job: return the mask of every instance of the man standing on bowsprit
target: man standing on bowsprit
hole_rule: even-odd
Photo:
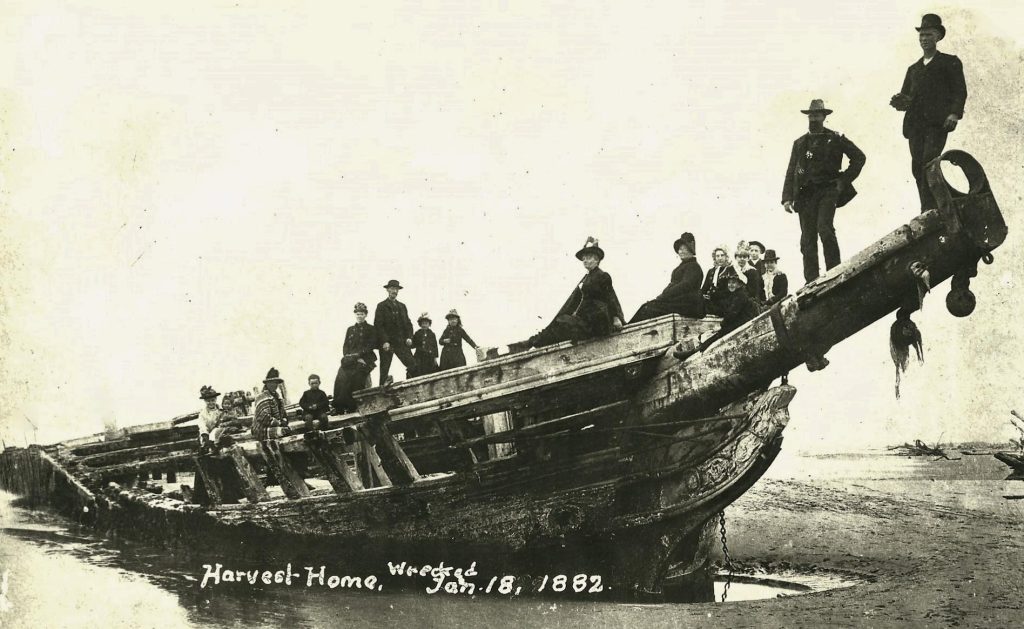
[[[925,14],[918,30],[923,57],[908,68],[900,93],[893,96],[889,105],[900,111],[904,111],[903,134],[909,143],[912,172],[918,188],[922,211],[937,209],[937,204],[928,186],[924,170],[927,163],[939,156],[943,149],[949,132],[953,131],[963,115],[967,92],[962,63],[956,56],[937,52],[937,42],[944,38],[946,32],[940,17],[934,14]]]
[[[387,379],[393,355],[397,356],[407,370],[413,365],[413,358],[410,348],[412,344],[413,327],[405,305],[397,300],[398,291],[403,288],[397,280],[391,279],[384,287],[388,293],[388,297],[376,306],[373,326],[376,330],[381,342],[379,384],[383,385]]]
[[[782,203],[786,212],[798,212],[801,231],[800,247],[803,258],[804,276],[807,283],[819,276],[818,246],[816,241],[821,240],[827,270],[839,265],[840,253],[833,222],[836,208],[844,206],[857,194],[851,182],[857,178],[866,161],[865,155],[846,137],[824,127],[825,117],[833,111],[824,107],[822,99],[813,99],[808,110],[801,110],[809,119],[809,132],[794,142],[783,188]],[[843,154],[850,160],[846,171],[841,171]]]

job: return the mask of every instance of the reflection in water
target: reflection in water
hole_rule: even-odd
[[[0,622],[4,627],[99,626],[358,626],[375,627],[400,625],[460,627],[577,625],[588,618],[602,624],[628,625],[671,622],[677,604],[644,605],[488,595],[428,595],[421,589],[397,590],[389,583],[379,592],[343,588],[305,587],[304,564],[326,564],[329,573],[344,575],[345,548],[314,560],[294,558],[295,570],[303,575],[292,584],[226,583],[201,590],[204,564],[220,563],[233,569],[280,570],[288,559],[265,566],[252,562],[253,548],[229,547],[217,557],[196,557],[134,542],[106,539],[47,512],[16,507],[10,494],[0,493],[0,571],[8,571],[10,611],[0,612]],[[981,485],[1006,476],[1002,468],[978,456],[955,465],[877,455],[848,455],[825,457],[788,457],[795,467],[778,466],[768,476],[779,478],[815,477],[814,481],[863,484],[892,491],[933,491],[935,502],[949,502],[970,508],[989,508],[978,501],[988,493],[999,499],[994,507],[1006,508],[1000,492],[979,491]],[[781,583],[764,582],[772,575],[754,575],[753,581],[734,576],[728,595],[729,602],[800,594],[803,575],[777,575]],[[809,583],[813,590],[850,585],[850,583]],[[715,585],[715,596],[720,599],[724,583],[720,575]],[[368,575],[364,567],[351,574]]]
[[[283,569],[284,565],[254,565],[229,548],[217,559],[176,554],[134,542],[105,539],[45,511],[22,509],[11,494],[0,493],[0,561],[11,576],[10,597],[17,626],[36,627],[117,625],[132,626],[368,626],[403,624],[414,626],[487,626],[515,622],[529,626],[545,626],[586,615],[599,614],[636,619],[647,614],[664,614],[666,606],[621,605],[616,603],[507,597],[496,595],[428,595],[424,592],[384,587],[381,592],[315,586],[307,589],[305,571],[297,564],[292,569],[302,575],[290,584],[264,584],[259,576],[254,583],[225,583],[200,589],[206,563],[221,563],[232,569]],[[732,601],[775,596],[781,589],[733,582],[728,597]],[[344,574],[344,566],[333,557],[328,564],[329,573]],[[719,597],[723,583],[717,583]]]

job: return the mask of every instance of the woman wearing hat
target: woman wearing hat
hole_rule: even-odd
[[[234,443],[229,435],[243,430],[236,415],[220,407],[217,403],[217,399],[220,395],[211,385],[201,386],[200,397],[204,402],[204,406],[199,412],[199,427],[200,431],[199,442],[201,450],[215,450],[219,447],[226,447]]]
[[[343,355],[334,385],[332,406],[340,413],[356,411],[356,404],[352,394],[355,392],[371,386],[370,374],[376,364],[376,357],[374,350],[380,348],[381,342],[375,327],[365,321],[368,311],[366,304],[357,301],[353,310],[356,323],[347,329],[343,347]]]
[[[717,301],[722,322],[720,330],[701,345],[701,352],[713,343],[758,315],[758,308],[745,289],[746,279],[746,274],[733,274],[726,279],[726,290],[719,293]]]
[[[737,246],[734,261],[735,267],[738,273],[744,275],[746,279],[745,283],[747,292],[755,304],[760,305],[763,301],[763,283],[760,272],[750,263],[750,248],[745,241],[740,241]]]
[[[713,265],[706,274],[701,290],[704,300],[706,313],[719,316],[718,297],[726,292],[727,277],[736,274],[736,269],[732,266],[729,254],[724,246],[718,246],[713,251]]]
[[[434,373],[439,370],[437,361],[438,353],[438,348],[436,336],[430,328],[432,321],[425,311],[417,320],[420,329],[415,332],[412,339],[414,350],[413,364],[411,376],[421,376]]]
[[[642,305],[630,321],[632,323],[668,314],[676,314],[690,318],[702,318],[704,314],[704,302],[701,290],[703,272],[695,257],[695,239],[691,233],[685,232],[673,244],[673,249],[680,259],[680,264],[672,271],[669,284],[658,297]]]
[[[576,256],[582,263],[587,272],[550,324],[539,333],[525,342],[527,347],[541,347],[567,340],[578,341],[608,334],[622,327],[624,317],[619,301],[612,285],[612,277],[598,267],[605,255],[596,238],[590,237]]]
[[[788,295],[788,279],[785,273],[778,270],[777,263],[779,259],[775,250],[770,249],[766,251],[764,259],[765,265],[765,271],[762,277],[764,288],[764,299],[766,306],[770,307],[777,303]]]
[[[198,418],[200,431],[199,440],[200,447],[204,447],[217,442],[224,430],[221,424],[225,417],[225,412],[217,405],[217,398],[221,395],[211,386],[201,386],[200,399],[204,401],[204,406],[199,412]]]
[[[468,363],[461,347],[464,339],[472,348],[477,349],[477,345],[462,327],[461,318],[456,309],[452,309],[446,316],[448,324],[442,333],[440,343],[442,347],[440,357],[440,369],[444,370],[464,366]]]

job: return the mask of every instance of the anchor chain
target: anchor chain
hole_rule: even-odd
[[[724,562],[727,571],[726,578],[721,599],[721,602],[726,602],[728,591],[730,587],[733,574],[733,563],[728,549],[727,542],[725,515],[724,510],[719,512],[720,536],[723,554]]]

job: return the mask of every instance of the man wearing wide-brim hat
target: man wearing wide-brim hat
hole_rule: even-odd
[[[944,38],[946,30],[939,15],[926,14],[916,29],[923,56],[908,68],[900,92],[891,98],[890,105],[899,111],[904,111],[903,134],[909,144],[912,171],[918,190],[922,211],[936,208],[937,204],[928,186],[924,170],[927,163],[939,156],[945,145],[948,134],[955,129],[964,112],[967,92],[962,63],[956,56],[942,53],[937,50],[937,42]]]
[[[813,99],[808,109],[800,111],[808,117],[809,131],[794,142],[783,187],[782,202],[785,211],[798,213],[801,232],[800,247],[803,258],[804,277],[808,283],[819,276],[818,240],[821,240],[826,269],[831,269],[840,263],[840,251],[833,223],[836,209],[845,205],[857,194],[852,183],[858,176],[866,161],[864,153],[845,136],[824,127],[825,116],[833,113],[821,99]],[[842,171],[842,162],[844,154],[848,159],[848,167]]]
[[[376,306],[373,324],[381,340],[379,381],[382,386],[387,380],[393,355],[396,355],[408,371],[413,365],[413,356],[411,352],[413,331],[413,327],[405,304],[397,300],[398,291],[403,288],[398,280],[392,279],[384,286],[389,296]]]
[[[272,367],[263,381],[264,387],[262,391],[254,400],[253,415],[251,430],[253,437],[259,440],[275,438],[289,434],[289,430],[287,425],[286,404],[279,391],[284,382],[277,369]]]

